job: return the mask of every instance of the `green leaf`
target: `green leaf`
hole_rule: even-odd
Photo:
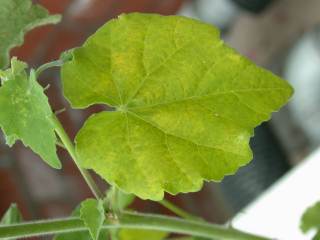
[[[312,229],[318,230],[317,231],[318,233],[316,234],[318,238],[320,234],[320,202],[317,202],[317,203],[307,209],[304,213],[301,219],[301,223],[300,226],[301,230],[305,233]],[[314,237],[313,239],[319,239],[315,237]]]
[[[114,107],[115,111],[98,113],[88,119],[76,137],[76,149],[82,167],[92,169],[110,183],[129,193],[133,193],[143,199],[162,200],[165,191],[172,194],[197,191],[201,188],[204,180],[220,181],[224,176],[235,173],[238,168],[247,164],[252,158],[249,141],[255,127],[270,118],[271,113],[287,102],[292,93],[292,88],[283,80],[268,71],[258,67],[224,44],[219,37],[219,31],[210,25],[184,17],[134,13],[121,16],[117,19],[110,21],[89,38],[83,46],[73,51],[73,59],[62,67],[62,74],[64,94],[74,108],[83,108],[95,104],[106,104]]]
[[[208,240],[208,239],[197,237],[180,237],[178,238],[171,238],[166,240]]]
[[[119,232],[118,237],[119,235],[119,240],[161,240],[168,236],[169,234],[165,232],[150,230],[131,229],[121,229]]]
[[[5,71],[1,71],[0,74],[2,85],[0,88],[0,125],[6,137],[6,141],[9,146],[12,146],[18,139],[22,141],[25,146],[29,146],[33,151],[41,156],[44,161],[54,168],[61,168],[61,164],[56,153],[56,137],[54,131],[54,124],[52,120],[52,112],[46,96],[43,89],[36,80],[34,71],[31,71],[30,77],[28,77],[24,69],[28,66],[23,62],[19,61],[14,57],[11,62],[11,68]]]
[[[21,222],[22,221],[22,217],[18,208],[16,204],[11,204],[10,206],[3,216],[0,222],[0,224],[4,225],[8,225]]]
[[[93,199],[87,199],[81,203],[80,213],[80,217],[88,228],[91,236],[93,240],[94,240],[98,239],[101,228],[105,219],[105,214],[103,206],[103,202]]]
[[[134,201],[135,197],[133,194],[129,194],[122,191],[114,186],[110,186],[112,187],[106,192],[106,201],[111,205],[114,210],[123,210],[126,208]]]
[[[145,239],[152,240],[161,240],[165,238],[165,237],[169,235],[168,233],[160,231],[149,230],[133,229],[110,229],[109,231],[115,239],[120,240],[141,240]],[[114,186],[113,186],[107,191],[106,196],[106,200],[111,206],[115,211],[123,210],[127,208],[134,200],[135,196],[132,194],[128,194],[120,190]]]
[[[20,46],[23,42],[24,34],[29,31],[36,27],[48,24],[54,24],[59,22],[61,18],[60,15],[49,15],[47,10],[39,5],[32,5],[32,2],[29,0],[0,0],[0,64],[0,68],[6,67],[9,61],[9,52],[13,47]]]
[[[54,240],[91,240],[91,236],[89,232],[90,231],[85,232],[81,231],[83,232],[79,232],[63,233],[55,235]],[[108,240],[109,238],[108,231],[106,230],[101,230],[99,236],[98,240]],[[80,217],[80,208],[79,206],[72,212],[71,216],[76,217]]]
[[[16,204],[14,203],[10,205],[10,206],[5,213],[2,218],[0,222],[0,225],[9,225],[18,223],[22,222],[22,216]],[[9,238],[5,238],[2,240],[6,240]],[[16,240],[11,238],[10,238],[12,240]]]

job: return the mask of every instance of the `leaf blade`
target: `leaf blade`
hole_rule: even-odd
[[[21,222],[22,220],[22,216],[16,204],[11,204],[10,206],[5,213],[2,218],[0,222],[3,225],[8,225]]]
[[[66,233],[62,233],[55,235],[53,239],[56,240],[90,240],[91,238],[89,231],[85,231],[81,232],[76,232]],[[109,239],[109,235],[107,230],[105,229],[101,231],[98,239],[101,240],[107,240]],[[79,206],[75,208],[71,215],[71,216],[76,217],[80,217],[80,206]]]
[[[0,127],[5,134],[7,145],[12,146],[17,140],[21,140],[25,146],[28,146],[44,160],[48,164],[54,168],[61,168],[61,164],[56,153],[56,137],[54,131],[55,128],[52,119],[52,112],[46,96],[43,89],[36,80],[33,71],[29,78],[25,72],[26,64],[13,57],[11,65],[11,68],[2,73],[2,85],[0,88],[0,108],[2,109],[0,112]]]
[[[119,230],[119,240],[139,240],[143,239],[154,240],[161,240],[168,236],[169,234],[165,232],[150,230],[132,229],[123,229]]]
[[[80,213],[80,217],[83,221],[84,223],[87,227],[93,240],[97,240],[99,237],[99,233],[100,235],[101,228],[105,219],[105,215],[102,201],[100,201],[93,199],[87,199],[81,203]]]
[[[82,167],[93,169],[109,182],[129,193],[133,193],[144,199],[161,200],[165,191],[173,194],[200,190],[204,180],[220,181],[225,175],[232,174],[240,167],[248,163],[252,157],[249,142],[254,127],[269,119],[272,112],[277,110],[288,100],[292,93],[292,89],[287,83],[271,73],[258,67],[225,45],[219,38],[218,30],[206,24],[186,18],[174,16],[164,17],[152,14],[128,14],[111,21],[98,30],[81,48],[75,50],[72,61],[63,66],[62,71],[64,94],[74,108],[83,108],[100,102],[116,107],[116,111],[111,113],[101,112],[89,118],[76,137],[76,147]],[[94,146],[104,146],[101,151]],[[77,96],[80,91],[83,95]]]

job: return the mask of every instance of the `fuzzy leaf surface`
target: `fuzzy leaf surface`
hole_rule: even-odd
[[[90,117],[86,122],[76,137],[76,148],[82,167],[92,169],[110,183],[129,193],[133,193],[143,199],[162,200],[165,191],[173,194],[198,191],[202,187],[203,181],[220,181],[224,176],[235,173],[238,168],[247,164],[252,158],[249,141],[255,127],[270,118],[272,112],[277,110],[287,102],[292,93],[292,89],[285,81],[254,64],[223,43],[216,28],[196,20],[178,16],[166,16],[132,13],[112,20],[103,26],[79,48],[73,51],[73,59],[62,67],[62,73],[64,94],[74,108],[85,108],[94,104],[104,104],[115,107],[115,111],[104,111]]]
[[[44,8],[39,5],[33,5],[30,0],[0,0],[0,65],[0,69],[7,66],[9,61],[9,51],[14,47],[19,46],[23,43],[24,35],[26,32],[31,30],[36,27],[48,24],[54,24],[60,21],[60,15],[49,15],[48,11]]]
[[[27,75],[25,69],[27,66],[25,63],[13,58],[11,62],[11,68],[4,71],[0,71],[1,82],[0,91],[0,127],[3,131],[6,138],[6,143],[11,147],[17,140],[21,140],[25,146],[28,146],[43,159],[46,163],[55,168],[61,168],[61,164],[56,153],[56,144],[55,127],[52,118],[52,112],[46,96],[43,89],[36,79],[34,71],[32,71],[30,76]]]

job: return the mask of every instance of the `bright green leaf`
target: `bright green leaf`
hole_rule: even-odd
[[[43,89],[38,83],[35,78],[34,71],[31,71],[30,77],[28,77],[24,69],[28,66],[25,63],[13,58],[11,62],[11,68],[0,73],[2,85],[0,88],[0,125],[6,137],[6,141],[9,146],[12,146],[18,139],[22,141],[25,146],[29,146],[33,151],[41,156],[43,160],[47,162],[51,166],[55,168],[60,168],[61,165],[56,153],[56,137],[54,131],[54,125],[52,119],[52,112]]]
[[[223,43],[216,28],[193,19],[177,16],[166,16],[133,13],[121,16],[100,28],[83,46],[73,51],[73,60],[63,65],[62,72],[64,94],[74,108],[82,108],[99,103],[115,106],[115,111],[98,113],[88,119],[76,137],[76,148],[82,167],[94,170],[110,183],[117,186],[126,192],[133,193],[143,199],[161,200],[165,191],[171,193],[198,191],[202,186],[204,180],[220,181],[224,176],[235,173],[239,167],[247,164],[253,158],[248,141],[253,134],[254,127],[269,119],[272,112],[278,110],[291,96],[292,90],[288,83],[268,71],[258,67]]]
[[[119,235],[119,240],[161,240],[168,236],[168,233],[160,231],[149,230],[131,229],[120,229],[119,232],[118,237]]]
[[[0,222],[0,224],[4,225],[8,225],[21,222],[22,221],[22,217],[18,208],[16,204],[11,204],[10,206],[3,216]]]
[[[101,228],[105,219],[105,214],[103,206],[103,202],[93,199],[87,199],[81,203],[80,213],[80,217],[83,221],[85,225],[88,229],[93,240],[94,240],[98,239]]]
[[[9,52],[13,47],[20,46],[23,42],[24,34],[29,31],[36,27],[48,24],[54,24],[60,22],[60,15],[49,15],[47,10],[39,5],[32,5],[32,2],[29,0],[0,0],[0,64],[0,68],[6,67],[8,63],[9,59]]]
[[[320,233],[320,202],[317,202],[317,203],[307,209],[304,213],[301,219],[301,223],[300,227],[303,232],[305,233],[312,229],[318,230],[317,231],[317,237],[312,238],[315,239],[319,239]]]
[[[197,237],[178,237],[180,238],[175,238],[165,239],[168,240],[208,240],[208,239]]]
[[[91,236],[88,230],[87,232],[81,231],[83,232],[77,232],[65,233],[57,234],[54,238],[54,240],[91,240]],[[109,239],[109,235],[107,231],[108,230],[101,230],[99,236],[98,240],[107,240]],[[71,216],[76,217],[80,217],[80,207],[78,207],[72,212]]]

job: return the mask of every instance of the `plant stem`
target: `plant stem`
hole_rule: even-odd
[[[142,229],[155,230],[190,235],[212,239],[235,240],[268,240],[268,238],[257,236],[230,228],[226,228],[221,226],[207,223],[164,216],[151,214],[141,214],[124,212],[119,218],[117,222],[106,221],[103,226],[104,229],[112,229],[125,228]],[[65,219],[60,219],[21,223],[13,225],[6,225],[0,226],[0,238],[16,238],[40,236],[65,232],[87,231],[87,229],[79,218],[67,218]]]
[[[170,202],[165,199],[158,201],[159,204],[168,209],[174,213],[178,216],[183,218],[186,219],[196,219],[196,217],[190,214],[177,206]]]
[[[76,156],[76,152],[73,144],[69,137],[65,131],[57,117],[53,114],[53,119],[55,126],[55,130],[65,148],[68,152],[79,170],[84,179],[92,192],[97,199],[102,199],[103,195],[87,170],[82,168],[79,164]]]
[[[36,71],[36,77],[37,77],[44,71],[49,68],[54,67],[61,67],[64,63],[64,61],[60,59],[58,60],[57,60],[50,62],[44,64],[39,67]]]

